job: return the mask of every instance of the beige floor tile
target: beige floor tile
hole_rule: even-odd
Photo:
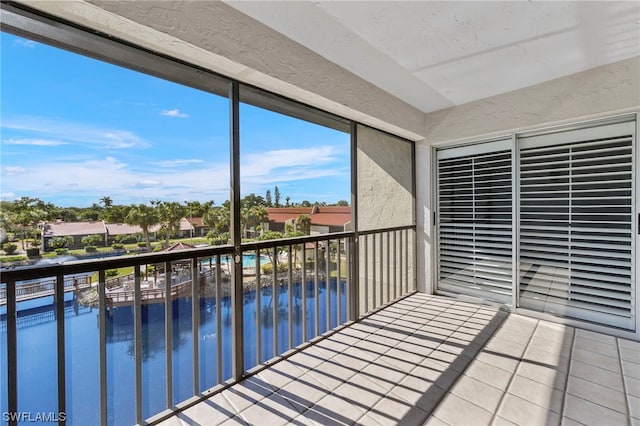
[[[522,344],[516,343],[510,340],[506,340],[498,337],[492,337],[489,341],[485,346],[484,351],[491,351],[503,355],[519,360],[525,352],[526,344]]]
[[[210,398],[185,410],[181,415],[193,420],[197,424],[206,424],[216,425],[222,423],[230,418],[235,417],[238,413],[228,400],[224,397],[222,393],[218,393]]]
[[[625,425],[627,422],[627,416],[619,412],[570,394],[567,394],[565,404],[564,415],[571,419],[587,425]]]
[[[637,364],[632,362],[621,360],[621,362],[623,373],[625,377],[629,377],[637,379],[640,379],[640,364]]]
[[[417,407],[429,414],[435,409],[445,393],[443,389],[431,383],[425,382],[415,377],[409,376],[391,390],[387,397],[393,398],[398,397],[408,402],[409,404]]]
[[[309,374],[307,374],[295,381],[290,383],[280,390],[279,389],[279,394],[285,398],[297,411],[303,412],[307,409],[315,404],[330,393],[322,384]]]
[[[535,363],[529,362],[525,360],[518,365],[517,373],[518,375],[535,381],[544,385],[549,386],[562,391],[566,388],[566,381],[568,373],[560,370]]]
[[[452,425],[489,425],[494,414],[472,403],[448,392],[433,413],[436,417]]]
[[[365,414],[365,410],[353,404],[349,401],[332,394],[330,394],[321,400],[304,413],[305,417],[310,412],[316,412],[322,416],[341,423],[352,424],[354,423]],[[310,418],[315,421],[320,421],[312,417]]]
[[[190,423],[191,420],[189,418],[185,418],[185,420],[182,420],[179,418],[180,414],[179,414],[172,416],[165,420],[164,420],[157,425],[162,426],[189,426],[197,424],[195,423]]]
[[[531,338],[533,333],[524,333],[503,328],[498,330],[494,335],[497,339],[498,338],[511,341],[520,345],[526,346]]]
[[[336,376],[333,372],[317,368],[310,371],[304,376],[301,377],[303,378],[308,375],[313,377],[317,381],[326,389],[329,391],[332,391],[344,383],[345,379]]]
[[[238,416],[231,418],[224,422],[219,425],[221,426],[244,426],[249,424],[243,419],[239,416]]]
[[[572,359],[596,366],[602,368],[613,371],[619,373],[620,371],[620,360],[616,357],[612,357],[596,353],[586,350],[578,348],[574,348],[572,355]]]
[[[551,410],[557,413],[561,413],[564,393],[552,387],[546,386],[537,382],[519,375],[515,375],[508,389],[508,392],[530,402]]]
[[[576,339],[580,338],[584,338],[614,346],[616,342],[616,338],[612,336],[601,333],[596,332],[578,328],[575,331],[575,335]]]
[[[603,336],[604,341],[599,341],[588,338],[580,337],[578,332],[576,332],[576,336],[574,342],[574,348],[583,349],[589,351],[612,357],[618,357],[618,349],[614,342],[615,342],[615,339],[611,338],[612,343],[606,343],[609,341],[604,337],[612,337],[610,336]]]
[[[263,399],[244,410],[240,413],[241,417],[248,423],[252,425],[261,425],[266,424],[275,426],[279,425],[283,425],[291,423],[292,419],[298,416],[300,412],[296,410],[283,398],[277,394],[272,395]]]
[[[427,420],[424,424],[424,426],[450,426],[445,422],[432,415]]]
[[[382,426],[379,422],[367,413],[365,413],[356,423],[356,425],[361,426]]]
[[[573,360],[571,364],[570,371],[570,375],[605,386],[609,387],[615,390],[619,390],[622,389],[622,376],[618,373],[578,361]]]
[[[486,348],[484,348],[476,357],[475,359],[512,373],[515,371],[519,363],[519,359],[516,359],[510,356],[503,354],[497,353]]]
[[[559,354],[566,357],[570,356],[571,352],[572,344],[571,338],[565,340],[561,338],[557,339],[550,339],[538,336],[534,336],[529,343],[529,347],[548,352],[555,354]]]
[[[398,351],[394,352],[389,351],[384,355],[376,360],[376,362],[380,362],[385,364],[389,366],[399,372],[407,374],[417,366],[423,358],[421,357],[408,357],[405,360]]]
[[[628,406],[630,411],[630,416],[640,420],[640,398],[631,395],[627,395]]]
[[[420,366],[416,367],[410,374],[432,381],[435,384],[446,390],[448,390],[461,374],[457,371],[451,368],[449,364],[433,359],[427,358],[422,362]]]
[[[620,348],[634,350],[640,353],[640,342],[638,341],[620,338],[618,338],[618,344]]]
[[[363,412],[367,411],[386,395],[386,393],[382,392],[373,385],[371,389],[367,389],[352,383],[345,383],[333,391],[333,395],[343,399],[361,408]]]
[[[508,384],[511,379],[512,374],[506,371],[475,359],[465,371],[463,375],[471,377],[501,390],[506,390]]]
[[[567,387],[567,392],[583,399],[606,407],[617,411],[626,415],[626,405],[624,393],[586,380],[571,376],[569,376]]]
[[[624,377],[626,391],[627,393],[636,397],[640,397],[640,380],[634,378],[628,377]]]
[[[526,351],[523,357],[523,362],[530,362],[556,369],[560,371],[567,372],[569,367],[569,358],[557,353],[553,353],[529,347]]]
[[[488,411],[493,412],[496,410],[504,392],[473,378],[463,375],[454,385],[451,389],[450,392]]]
[[[581,426],[584,424],[574,420],[567,417],[563,417],[562,420],[561,425],[564,426]]]
[[[280,388],[306,373],[305,371],[299,368],[293,363],[287,360],[284,360],[264,370],[257,374],[257,377],[269,384],[275,389]]]
[[[320,424],[315,422],[308,418],[304,417],[304,415],[301,415],[292,420],[291,425],[292,426],[321,426]],[[371,426],[375,426],[377,425],[373,425]]]
[[[519,425],[554,425],[559,424],[560,418],[559,414],[541,406],[533,403],[514,395],[507,393],[504,398],[498,410],[497,415],[506,419]]]
[[[224,396],[231,404],[237,412],[241,412],[245,409],[273,393],[273,389],[265,382],[254,377],[252,377],[239,383],[224,391]]]
[[[495,416],[491,425],[492,426],[519,426],[514,423],[506,419],[499,416]]]
[[[372,410],[367,413],[367,415],[381,425],[423,425],[429,415],[417,407],[413,406],[405,401],[398,398],[384,398],[375,405]]]

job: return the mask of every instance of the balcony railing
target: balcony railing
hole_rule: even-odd
[[[246,243],[234,254],[232,245],[180,251],[7,269],[2,271],[0,338],[6,339],[4,358],[2,412],[17,414],[8,423],[17,424],[21,413],[56,413],[60,424],[96,423],[107,424],[154,423],[209,396],[268,366],[273,360],[288,355],[353,320],[415,290],[415,228],[411,226],[360,233],[352,232]],[[133,267],[133,275],[116,280],[107,278],[107,270]],[[46,371],[48,377],[57,377],[53,383],[44,384],[37,371]]]

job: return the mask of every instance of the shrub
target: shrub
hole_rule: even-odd
[[[27,248],[26,251],[27,256],[31,258],[32,257],[39,257],[40,255],[40,249],[37,247],[30,247],[32,248]]]
[[[12,243],[4,243],[2,247],[4,251],[7,255],[12,255],[16,252],[17,248],[17,245]]]
[[[104,237],[102,235],[96,234],[92,234],[94,235],[89,235],[82,238],[81,241],[83,245],[87,247],[92,246],[103,245],[104,241]]]
[[[52,238],[51,238],[48,243],[48,247],[55,250],[58,249],[67,248],[74,244],[72,243],[74,242],[73,237],[69,236],[60,236]]]
[[[269,264],[262,265],[261,268],[263,274],[272,274],[273,272],[273,267],[271,263],[267,263]],[[288,265],[285,263],[278,263],[278,271],[279,273],[286,272],[288,269]]]
[[[112,269],[110,270],[106,270],[105,273],[106,278],[109,278],[114,277],[118,275],[118,270],[116,269]]]
[[[58,248],[54,250],[57,255],[64,255],[68,253],[68,249],[66,248]]]
[[[146,242],[139,242],[138,241],[137,246],[141,248],[145,248],[146,246]]]
[[[89,253],[97,252],[97,248],[96,246],[88,245],[86,247],[85,245],[85,250],[88,254]]]
[[[164,248],[160,245],[155,246],[152,250],[152,252],[158,252],[162,250]]]
[[[113,243],[112,245],[112,249],[115,250],[123,250],[125,245],[117,243]]]

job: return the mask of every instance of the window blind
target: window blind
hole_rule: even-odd
[[[520,171],[519,204],[520,219],[519,224],[519,306],[624,328],[633,328],[632,236],[633,214],[633,123],[619,123],[599,127],[519,139],[519,167]]]
[[[438,222],[438,289],[484,298],[511,305],[513,284],[512,275],[512,184],[510,139],[458,148],[441,150],[437,152]],[[500,150],[486,152],[496,148]]]

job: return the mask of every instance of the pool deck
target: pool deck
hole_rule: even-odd
[[[495,307],[416,293],[353,324],[161,423],[165,426],[235,424],[248,425],[423,425],[640,425],[640,342],[504,312]]]

